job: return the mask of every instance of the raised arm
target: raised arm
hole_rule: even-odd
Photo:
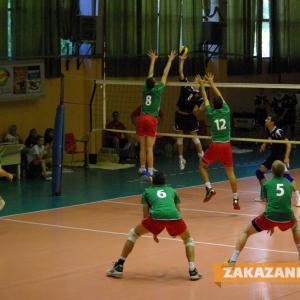
[[[196,75],[195,80],[197,82],[200,84],[200,87],[205,106],[209,106],[210,105],[207,95],[205,88],[205,81],[200,75]]]
[[[148,78],[151,77],[153,77],[154,73],[154,69],[155,63],[158,57],[158,56],[155,52],[155,51],[151,49],[151,50],[148,51],[147,54],[150,59],[150,64],[148,74]]]
[[[287,144],[286,145],[286,150],[284,160],[284,162],[288,168],[289,166],[289,158],[291,150],[291,144],[289,143]],[[287,137],[286,139],[283,140],[288,141]]]
[[[215,95],[220,97],[225,104],[226,102],[223,97],[221,93],[217,87],[216,86],[214,82],[214,75],[210,72],[205,75],[205,78],[211,87]]]
[[[165,86],[166,82],[170,68],[173,61],[177,54],[175,50],[172,50],[168,56],[168,60],[163,72],[162,79],[161,77],[161,81]]]
[[[187,57],[187,56],[185,53],[184,55],[180,55],[179,58],[179,70],[178,68],[179,76],[179,80],[181,80],[181,81],[185,79],[184,72],[184,64]]]

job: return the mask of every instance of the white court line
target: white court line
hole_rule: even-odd
[[[49,227],[63,229],[77,230],[81,231],[92,232],[107,234],[116,235],[128,236],[128,233],[101,230],[78,227],[69,226],[53,224],[35,222],[18,220],[12,219],[3,219],[0,221],[5,221],[26,224],[31,225],[35,225]],[[297,254],[298,256],[298,252],[292,251],[280,250],[270,249],[251,247],[246,247],[243,249],[254,250],[269,252],[281,253],[290,254]],[[232,248],[236,247],[233,245],[224,244],[216,243],[205,242],[199,241],[195,241],[196,244],[199,244],[211,246],[215,246]],[[160,237],[160,240],[166,240],[170,241],[183,242],[181,241],[183,240],[166,237]],[[147,235],[145,235],[141,237],[144,238],[152,238],[154,237]]]
[[[71,205],[55,208],[45,209],[29,212],[13,214],[8,215],[0,217],[0,220],[9,217],[19,216],[45,212],[53,211],[70,208],[83,206],[86,205],[90,205],[99,203],[103,202],[112,201],[116,199],[124,199],[130,197],[140,196],[142,194],[132,194],[134,195],[130,195],[112,198],[107,199],[103,200],[99,200],[90,202],[77,204]],[[176,190],[186,189],[193,188],[199,188],[204,187],[204,183],[200,185],[188,186],[184,187],[176,188]],[[246,177],[238,178],[239,181],[242,180],[248,179],[255,178],[255,176],[248,176]],[[224,180],[220,181],[212,182],[215,184],[221,183],[228,182],[228,180]],[[294,169],[290,169],[293,170],[299,170],[300,168],[296,168]],[[253,190],[252,193],[254,193]]]
[[[258,217],[256,216],[260,213],[254,214],[248,214],[229,212],[218,211],[208,210],[196,209],[188,208],[184,208],[180,207],[181,211],[201,212],[206,213],[221,214],[228,215],[241,216],[254,217]],[[113,204],[118,204],[132,206],[140,206],[143,205],[139,203],[123,202],[113,201],[109,201],[106,203]]]
[[[72,205],[63,207],[53,208],[24,213],[17,214],[13,214],[5,216],[0,217],[0,220],[8,217],[12,217],[26,215],[45,212],[54,211],[67,208],[79,207],[84,205],[88,205],[106,203],[112,203],[128,205],[142,205],[138,203],[123,202],[113,201],[116,199],[124,199],[126,198],[140,196],[140,193],[135,195],[124,196],[120,197],[103,200],[100,200],[91,202]],[[181,208],[183,210],[199,212],[212,213],[230,215],[245,216],[249,216],[254,217],[258,215],[232,213],[230,212],[223,212],[208,210],[193,209],[189,209]],[[176,190],[180,189],[197,188],[201,188],[204,186],[202,185],[200,186],[184,187],[176,188]],[[243,191],[241,190],[238,192],[243,193],[251,193],[258,194],[258,192],[248,191]],[[217,190],[227,191],[231,191],[230,189],[218,188]]]

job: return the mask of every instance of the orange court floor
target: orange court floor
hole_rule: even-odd
[[[232,300],[237,299],[300,299],[300,283],[227,283],[219,286],[214,282],[213,265],[217,262],[223,262],[230,256],[237,237],[249,222],[264,209],[265,204],[252,201],[258,194],[256,177],[239,178],[239,190],[242,210],[236,211],[232,208],[230,187],[227,181],[215,183],[217,194],[209,203],[203,203],[200,196],[205,194],[203,186],[186,187],[177,189],[181,199],[182,213],[196,243],[196,264],[204,278],[194,282],[188,280],[188,267],[182,241],[169,237],[164,231],[160,236],[160,243],[155,243],[150,235],[138,239],[134,249],[124,265],[124,275],[122,279],[108,278],[104,274],[112,262],[118,258],[130,228],[139,223],[142,217],[142,207],[140,203],[140,196],[129,196],[96,202],[15,215],[0,217],[0,300],[38,300],[42,299],[61,300],[85,300],[134,299],[138,300],[169,299],[228,299]],[[251,236],[239,260],[246,262],[297,262],[298,254],[290,231],[283,233],[276,229],[272,238],[264,232]],[[300,170],[294,170],[292,173],[300,183]],[[294,206],[295,215],[300,218],[300,209]]]

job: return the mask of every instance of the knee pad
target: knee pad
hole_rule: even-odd
[[[186,247],[191,246],[193,246],[191,247],[195,246],[195,242],[194,242],[193,238],[189,237],[191,238],[188,238],[188,239],[184,241]]]
[[[130,230],[128,234],[128,240],[134,243],[135,243],[136,240],[139,236],[135,233],[135,229],[134,228],[130,229]]]
[[[183,139],[184,138],[181,137],[177,138],[177,145],[183,145]]]
[[[257,169],[256,172],[256,176],[259,181],[263,180],[264,178],[265,180],[264,172],[260,171],[262,170]]]
[[[200,139],[198,137],[194,137],[193,139],[192,137],[192,140],[195,145],[200,144]]]
[[[283,177],[287,179],[289,182],[293,182],[294,181],[293,177],[290,177],[292,176],[288,173],[285,173]]]

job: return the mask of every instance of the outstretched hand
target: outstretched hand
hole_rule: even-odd
[[[147,56],[151,59],[156,60],[158,57],[157,53],[152,49],[151,49],[147,52]]]
[[[205,85],[205,81],[206,82],[204,78],[203,78],[198,74],[197,74],[194,79],[194,82],[198,83],[202,86]]]
[[[188,55],[186,53],[182,55],[179,55],[179,60],[181,61],[185,61],[187,59]]]
[[[172,60],[170,61],[174,60],[177,55],[177,51],[175,50],[171,50],[170,54],[168,56],[169,60]]]
[[[205,79],[209,82],[213,82],[214,80],[214,75],[210,72],[209,72],[205,75]]]

